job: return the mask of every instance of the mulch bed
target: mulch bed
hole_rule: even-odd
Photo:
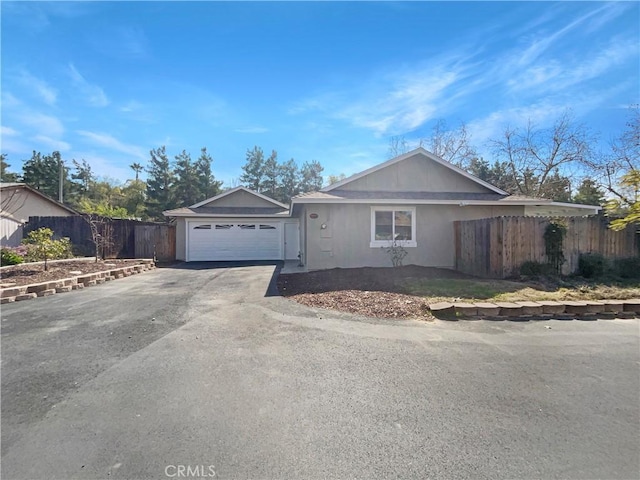
[[[299,303],[312,307],[339,310],[370,317],[393,318],[401,318],[430,317],[426,303],[423,298],[406,294],[403,286],[409,280],[419,278],[469,278],[463,274],[449,270],[411,265],[397,268],[370,268],[334,269],[311,272],[279,275],[278,286],[280,294]]]
[[[48,271],[44,271],[44,264],[31,264],[27,263],[3,268],[0,272],[1,283],[15,283],[15,286],[19,286],[57,280],[76,276],[79,274],[70,274],[71,271],[80,271],[84,274],[104,271],[126,266],[140,264],[142,260],[133,260],[111,259],[103,261],[83,261],[73,260],[61,262],[48,263]]]

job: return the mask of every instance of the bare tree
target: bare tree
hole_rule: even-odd
[[[611,146],[611,153],[605,157],[606,161],[600,165],[596,165],[600,170],[604,172],[604,184],[607,191],[623,204],[630,205],[636,202],[638,197],[638,193],[634,187],[629,188],[628,181],[624,182],[621,181],[622,177],[631,173],[640,171],[640,105],[633,105],[630,107],[629,118],[626,124],[626,129],[620,136],[612,141]]]
[[[404,136],[392,136],[389,141],[388,154],[389,158],[394,158],[408,152],[410,148],[408,143]]]
[[[420,145],[426,145],[427,150],[455,165],[466,170],[470,167],[472,161],[478,157],[477,150],[470,144],[471,136],[468,131],[465,123],[461,122],[456,128],[450,129],[445,120],[441,119],[433,126],[430,138],[420,140]]]
[[[113,230],[109,220],[96,214],[86,214],[83,217],[90,227],[91,235],[91,240],[95,248],[95,257],[97,262],[99,258],[105,259],[106,252],[113,244]]]
[[[535,197],[552,198],[565,197],[570,186],[569,180],[578,168],[591,160],[593,137],[585,126],[574,121],[570,112],[566,110],[555,122],[551,128],[545,129],[536,128],[530,120],[525,128],[506,128],[500,139],[489,140],[496,159],[505,164],[513,177],[516,193]]]
[[[461,122],[456,128],[450,128],[444,119],[439,119],[432,128],[431,135],[427,138],[421,138],[414,142],[408,142],[404,136],[394,136],[390,138],[388,153],[389,157],[392,158],[403,154],[416,147],[424,147],[432,153],[463,169],[468,169],[474,159],[478,157],[477,151],[471,144],[471,136],[468,131],[465,123]]]

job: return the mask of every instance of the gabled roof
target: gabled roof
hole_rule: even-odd
[[[456,166],[437,156],[421,147],[419,147],[411,151],[370,168],[362,172],[353,175],[345,179],[335,183],[320,190],[320,192],[329,192],[338,189],[345,185],[382,169],[411,158],[418,153],[466,178],[500,195],[508,195],[508,193],[489,183],[480,179]]]
[[[245,217],[249,218],[270,217],[285,217],[289,215],[289,206],[268,197],[245,187],[237,187],[223,193],[187,207],[164,211],[163,215],[170,217]],[[215,206],[215,202],[239,191],[243,191],[267,202],[270,206],[229,206],[227,205]]]
[[[279,207],[285,209],[289,209],[288,205],[283,204],[275,200],[264,195],[242,186],[240,186],[226,191],[220,194],[202,201],[190,206],[189,208],[197,208],[202,206],[208,204],[232,194],[238,191],[244,191],[257,197],[261,199],[269,202]]]
[[[39,191],[24,183],[12,182],[2,182],[0,185],[0,190],[23,189],[32,193],[52,203],[74,215],[79,215],[80,213],[73,209],[59,202],[45,194]]]

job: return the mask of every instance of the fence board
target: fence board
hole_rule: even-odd
[[[168,225],[139,225],[135,227],[135,254],[136,258],[154,258],[158,261],[163,262],[175,260],[176,238],[176,231],[174,226]]]
[[[456,269],[462,272],[478,276],[493,278],[503,278],[519,274],[520,265],[526,261],[547,262],[544,237],[546,226],[554,219],[541,217],[497,217],[477,220],[459,221],[454,222],[455,234]],[[586,253],[598,253],[610,259],[639,256],[640,243],[639,234],[634,226],[618,232],[609,229],[606,218],[599,217],[571,217],[563,220],[567,227],[567,231],[563,244],[563,253],[566,260],[561,269],[564,274],[574,273],[577,269],[580,255]]]
[[[136,256],[136,230],[137,226],[165,227],[166,232],[156,239],[156,245],[162,245],[158,250],[162,251],[163,261],[175,260],[175,227],[171,225],[125,219],[103,219],[104,223],[100,226],[103,235],[111,239],[110,243],[101,254],[104,258],[150,258],[152,255],[142,257]],[[55,238],[68,237],[78,254],[90,256],[95,254],[95,247],[92,241],[91,228],[85,216],[77,215],[64,217],[30,217],[24,228],[25,237],[30,231],[43,227],[50,228],[54,233]]]

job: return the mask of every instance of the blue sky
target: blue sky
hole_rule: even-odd
[[[390,136],[403,135],[408,141],[427,136],[439,118],[454,126],[464,121],[485,158],[491,158],[485,146],[490,138],[496,138],[507,124],[517,126],[530,120],[544,128],[568,107],[577,119],[599,134],[602,145],[623,128],[629,105],[640,101],[640,3],[409,2],[405,3],[371,2],[233,2],[2,2],[2,148],[15,172],[34,149],[46,153],[59,149],[66,161],[85,158],[97,174],[124,181],[134,175],[127,165],[147,162],[149,149],[164,145],[172,156],[185,149],[195,158],[205,145],[214,158],[214,173],[229,186],[239,177],[247,149],[259,144],[265,151],[278,150],[279,160],[319,160],[328,174],[353,174],[387,159]]]

